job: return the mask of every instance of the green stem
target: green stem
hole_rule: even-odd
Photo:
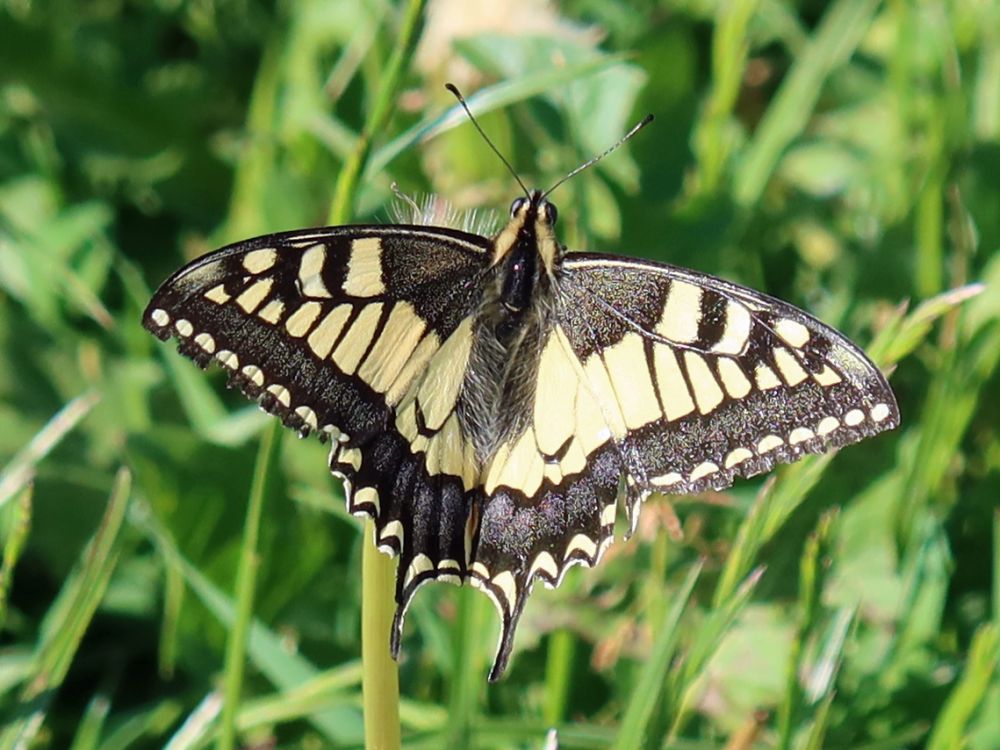
[[[573,660],[575,649],[575,635],[565,627],[555,631],[550,635],[546,669],[546,700],[543,707],[543,719],[550,725],[556,725],[565,720],[571,685]]]
[[[401,747],[399,708],[398,668],[388,649],[394,606],[393,597],[394,566],[391,558],[378,552],[374,544],[375,524],[371,519],[365,521],[363,540],[362,578],[362,678],[365,742],[366,749],[393,750]]]
[[[236,733],[236,719],[240,701],[246,653],[259,560],[258,547],[259,531],[268,476],[277,456],[280,439],[281,424],[275,420],[270,423],[263,433],[256,461],[245,521],[237,573],[235,615],[226,650],[224,682],[224,699],[218,745],[218,750],[231,750],[235,747]]]
[[[393,110],[404,73],[413,54],[423,13],[425,0],[409,0],[395,49],[386,69],[384,77],[368,119],[338,177],[328,221],[332,224],[341,224],[350,220],[353,210],[358,181],[370,154],[372,136],[384,129]]]
[[[374,521],[366,521],[364,533],[362,567],[362,677],[366,749],[394,750],[400,747],[398,668],[388,652],[393,613],[391,594],[393,587],[394,567],[392,559],[378,553],[374,546],[375,526]],[[358,182],[370,154],[372,137],[385,129],[395,104],[402,79],[414,52],[426,0],[409,0],[394,50],[387,67],[367,121],[339,175],[329,213],[330,224],[341,224],[350,220],[353,213]]]
[[[235,171],[229,211],[225,227],[226,233],[233,237],[251,236],[261,231],[261,212],[264,193],[274,171],[275,152],[274,147],[275,115],[280,84],[280,61],[285,39],[284,29],[275,29],[263,48],[261,60],[248,106],[247,123],[248,146]]]
[[[21,490],[14,503],[8,538],[3,547],[2,564],[0,564],[0,631],[2,631],[6,619],[7,603],[14,569],[24,549],[31,528],[33,484],[29,485]]]
[[[450,678],[447,727],[445,733],[445,747],[465,747],[469,745],[471,734],[472,712],[476,695],[476,688],[473,676],[478,665],[475,656],[475,642],[481,626],[474,600],[470,599],[467,591],[463,591],[459,596],[452,641],[452,667]]]

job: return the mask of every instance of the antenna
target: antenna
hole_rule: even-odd
[[[463,96],[456,86],[450,82],[445,84],[445,87],[456,97],[474,126],[489,146],[503,163],[524,192],[526,197],[530,198],[530,192],[525,185],[509,162],[493,143],[476,120],[472,113]]]
[[[616,143],[602,153],[590,159],[576,168],[559,180],[551,187],[542,194],[543,199],[569,179],[593,165],[616,150],[635,135],[643,128],[655,119],[653,114],[648,114]]]

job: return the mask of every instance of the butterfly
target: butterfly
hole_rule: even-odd
[[[567,250],[556,235],[557,210],[544,191],[526,191],[512,203],[508,223],[493,236],[421,223],[330,227],[278,233],[238,242],[195,260],[163,282],[144,312],[143,325],[160,339],[177,338],[180,351],[203,367],[216,360],[228,373],[229,381],[302,436],[314,433],[332,442],[328,468],[343,481],[349,512],[374,519],[377,548],[398,558],[395,589],[396,611],[389,648],[398,657],[404,615],[414,593],[426,582],[470,583],[488,595],[501,615],[500,637],[489,680],[498,680],[508,664],[518,621],[535,581],[556,588],[571,565],[595,566],[612,541],[619,503],[634,531],[643,501],[652,493],[685,494],[720,488],[802,457],[861,440],[899,424],[897,402],[883,375],[862,350],[837,331],[789,304],[714,276],[657,262]]]

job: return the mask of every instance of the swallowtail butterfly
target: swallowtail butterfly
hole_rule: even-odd
[[[649,493],[686,494],[727,487],[735,480],[896,427],[899,417],[894,395],[876,366],[845,336],[791,305],[713,276],[661,263],[567,250],[555,236],[556,208],[541,191],[528,192],[512,204],[508,223],[494,236],[423,224],[340,226],[278,233],[235,243],[184,266],[158,289],[143,316],[144,326],[161,339],[178,338],[180,351],[203,367],[215,360],[228,371],[229,381],[302,436],[315,433],[332,441],[329,469],[343,479],[349,512],[375,519],[377,548],[398,558],[392,652],[397,655],[406,607],[419,586],[430,581],[469,582],[489,595],[501,615],[501,636],[490,679],[498,679],[508,663],[517,622],[535,580],[557,587],[570,565],[594,566],[612,541],[619,498],[632,530]]]

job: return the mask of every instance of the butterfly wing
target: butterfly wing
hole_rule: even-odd
[[[899,416],[895,398],[883,375],[859,348],[840,333],[793,306],[725,280],[662,264],[580,253],[567,259],[560,307],[573,350],[590,374],[614,438],[632,459],[627,460],[628,480],[642,491],[689,493],[731,485],[734,476],[751,476],[771,469],[775,464],[851,443],[898,425]]]
[[[344,480],[349,511],[376,519],[376,544],[385,552],[400,555],[396,592],[399,605],[394,650],[407,601],[420,583],[435,577],[458,583],[465,579],[472,533],[466,499],[474,468],[453,414],[470,342],[469,316],[480,301],[483,269],[488,265],[488,241],[476,235],[439,228],[396,226],[388,227],[341,227],[270,235],[232,245],[194,261],[167,280],[155,294],[143,316],[143,325],[160,338],[177,337],[181,351],[204,367],[214,358],[228,371],[230,382],[301,434],[316,432],[334,439],[329,468]]]
[[[555,313],[539,356],[533,414],[525,430],[503,445],[484,472],[480,537],[471,571],[474,583],[493,597],[504,623],[492,678],[499,676],[509,656],[516,623],[535,579],[556,587],[571,564],[594,565],[612,540],[619,485],[625,477],[631,526],[634,530],[642,500],[651,492],[690,493],[728,486],[737,475],[750,476],[810,454],[851,443],[897,425],[899,417],[895,399],[882,374],[860,349],[835,330],[790,305],[717,278],[661,264],[583,253],[567,256],[556,285]]]

